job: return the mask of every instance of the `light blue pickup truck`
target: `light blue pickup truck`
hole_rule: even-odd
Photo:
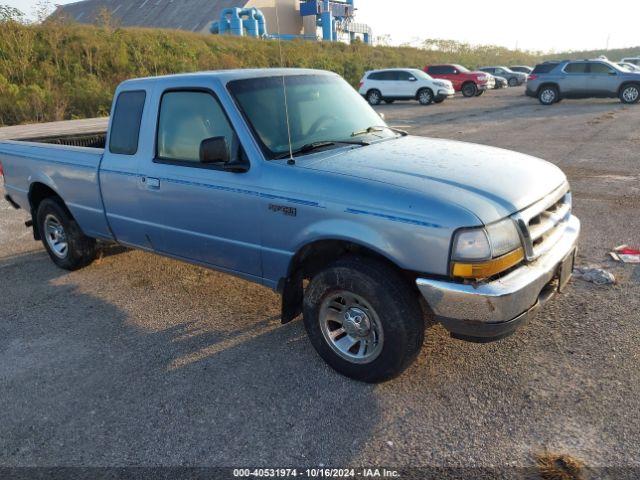
[[[96,253],[96,240],[113,242],[209,267],[259,283],[281,292],[283,324],[303,313],[305,327],[317,352],[337,371],[356,379],[375,383],[394,377],[407,368],[420,352],[427,323],[438,321],[457,338],[474,341],[497,340],[511,333],[570,280],[580,226],[571,209],[571,194],[565,175],[552,164],[526,155],[485,146],[412,136],[390,127],[340,76],[329,72],[294,69],[209,72],[125,81],[116,90],[108,133],[87,138],[56,138],[0,142],[0,154],[8,202],[31,213],[33,231],[58,267],[73,270],[90,264]]]

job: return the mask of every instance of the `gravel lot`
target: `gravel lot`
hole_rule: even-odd
[[[542,157],[562,167],[573,185],[575,210],[584,225],[578,264],[605,266],[617,276],[618,286],[600,287],[575,279],[567,294],[554,298],[537,318],[506,340],[482,346],[451,339],[440,325],[429,329],[419,361],[400,378],[378,386],[356,383],[334,373],[313,351],[300,320],[282,327],[279,322],[279,298],[273,292],[238,279],[141,252],[108,248],[101,259],[82,271],[70,273],[57,269],[23,224],[26,214],[0,201],[0,466],[320,466],[372,466],[506,467],[534,465],[536,453],[546,450],[572,455],[594,469],[591,479],[606,477],[598,467],[640,466],[640,349],[640,266],[614,264],[605,254],[620,243],[640,245],[640,106],[624,106],[613,100],[566,101],[549,108],[523,96],[523,89],[508,89],[472,99],[459,98],[425,108],[414,102],[380,106],[390,124],[401,126],[414,134],[457,139],[512,149]]]

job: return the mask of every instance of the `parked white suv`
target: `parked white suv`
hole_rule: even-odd
[[[383,101],[387,103],[392,103],[396,100],[417,100],[423,105],[428,105],[433,102],[440,103],[455,94],[452,82],[448,80],[434,79],[426,73],[418,69],[387,69],[366,72],[360,83],[359,92],[372,105],[378,105]]]

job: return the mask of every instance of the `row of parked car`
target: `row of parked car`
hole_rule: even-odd
[[[416,100],[423,105],[442,102],[460,92],[466,97],[476,97],[491,89],[526,85],[526,95],[538,98],[543,105],[551,105],[567,98],[618,97],[624,103],[637,103],[640,99],[640,57],[623,58],[620,62],[612,62],[604,57],[591,60],[546,61],[533,68],[524,65],[508,67],[502,66],[490,66],[471,71],[458,64],[427,65],[424,69],[386,69],[366,72],[359,85],[359,92],[372,105],[378,105],[383,102],[390,104],[398,100]]]
[[[425,106],[434,103],[440,103],[460,91],[464,97],[474,97],[481,96],[485,91],[496,88],[515,87],[525,84],[532,69],[526,66],[516,66],[512,67],[498,66],[483,67],[475,71],[471,71],[463,66],[456,64],[427,65],[424,70],[414,69],[391,69],[377,70],[366,72],[359,86],[359,92],[368,100],[371,105],[378,105],[383,102],[392,103],[397,100],[416,100]]]

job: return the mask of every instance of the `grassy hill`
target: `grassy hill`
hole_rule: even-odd
[[[215,69],[277,66],[318,68],[336,71],[355,86],[366,70],[383,67],[421,67],[432,62],[457,62],[473,68],[481,64],[532,64],[541,59],[541,53],[514,51],[505,48],[488,46],[475,47],[451,41],[431,41],[426,49],[403,47],[371,47],[360,43],[351,45],[297,41],[282,42],[233,37],[211,36],[169,30],[127,29],[59,23],[28,25],[9,20],[0,22],[0,125],[90,117],[108,114],[113,90],[120,81],[134,77]]]

